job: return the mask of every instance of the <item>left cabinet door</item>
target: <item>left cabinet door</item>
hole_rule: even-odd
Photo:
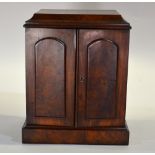
[[[75,77],[75,71],[76,39],[76,31],[71,29],[65,30],[67,29],[55,29],[33,28],[27,28],[26,31],[26,93],[27,105],[26,103],[27,109],[27,124],[42,125],[65,126],[74,126],[74,111]]]

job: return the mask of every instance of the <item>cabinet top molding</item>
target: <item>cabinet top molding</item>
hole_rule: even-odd
[[[98,29],[96,28],[111,29],[130,29],[131,27],[129,23],[123,19],[123,18],[117,11],[113,10],[61,10],[45,9],[41,9],[33,15],[33,17],[25,22],[24,27],[29,28],[85,28],[89,29],[93,28]]]

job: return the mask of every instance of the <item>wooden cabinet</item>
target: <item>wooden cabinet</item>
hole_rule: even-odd
[[[127,72],[128,64],[129,33],[130,25],[115,11],[83,11],[41,10],[25,23],[26,31],[26,97],[27,101],[26,106],[26,121],[23,127],[22,134],[23,143],[57,143],[80,144],[128,144],[129,138],[129,132],[125,121],[126,101]]]

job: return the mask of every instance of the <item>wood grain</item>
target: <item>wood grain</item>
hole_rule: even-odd
[[[66,126],[72,126],[74,123],[74,109],[75,91],[74,86],[75,88],[75,57],[76,53],[74,44],[74,40],[76,32],[75,30],[66,30],[60,29],[62,30],[52,29],[27,29],[26,32],[26,76],[27,74],[26,80],[27,86],[26,84],[27,94],[27,123],[30,124],[55,125]]]
[[[54,128],[56,129],[53,128],[41,126],[34,126],[28,127],[30,126],[24,126],[23,129],[22,133],[23,139],[22,143],[34,143],[43,144],[41,143],[48,144],[87,144],[104,145],[128,145],[129,141],[129,133],[128,128],[127,126],[121,127],[110,128],[98,129],[83,129],[75,128],[77,129]]]
[[[100,144],[123,145],[128,145],[129,139],[129,131],[125,121],[126,105],[126,97],[129,47],[129,30],[131,27],[129,23],[125,21],[117,11],[105,10],[96,11],[72,10],[41,10],[34,14],[32,18],[25,23],[26,59],[26,121],[22,130],[22,143],[43,143],[66,144]]]
[[[66,61],[66,51],[64,42],[62,42],[56,39],[52,38],[45,38],[43,39],[38,41],[35,45],[36,65],[36,112],[36,116],[49,117],[63,118],[65,117],[66,107],[66,101],[65,96],[66,90],[65,79],[66,75],[65,71],[66,65],[65,59]]]
[[[96,40],[90,43],[87,47],[87,60],[86,81],[86,85],[87,83],[86,90],[86,116],[88,119],[107,118],[114,118],[116,112],[115,108],[116,104],[116,82],[117,62],[117,46],[112,42],[108,40],[102,39],[98,40]]]
[[[128,31],[122,30],[118,31],[112,30],[79,30],[79,61],[78,90],[78,125],[81,126],[120,126],[124,125],[125,121],[126,89],[127,70],[128,48],[128,39],[129,35]],[[90,59],[88,61],[88,47],[92,42],[96,43],[96,40],[108,40],[112,43],[98,43],[97,48],[92,48],[93,52],[93,58],[96,57],[96,59],[92,61],[92,66],[90,70],[89,75],[91,72],[91,81],[87,70]],[[98,95],[98,102],[90,99],[96,98],[86,99],[90,96],[95,96],[95,94]],[[86,78],[85,82],[80,82],[80,77],[82,76]],[[87,118],[86,113],[90,110],[89,116],[92,115],[92,118]],[[93,90],[92,94],[90,94],[89,89]],[[108,102],[108,98],[103,100],[106,96],[110,98]],[[123,40],[124,44],[121,44]],[[107,52],[109,56],[105,54]],[[96,105],[100,103],[100,106]],[[94,111],[92,110],[94,105]]]
[[[112,29],[110,30],[117,29],[125,29],[127,30],[131,28],[130,24],[124,20],[122,16],[115,10],[55,10],[43,9],[34,14],[32,18],[25,22],[24,27],[30,28],[28,27],[39,28],[68,28],[75,29],[84,28],[89,29],[87,28],[93,29],[91,28],[98,29]]]

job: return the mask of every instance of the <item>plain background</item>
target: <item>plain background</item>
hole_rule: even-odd
[[[155,84],[155,3],[120,3],[115,3],[0,3],[0,152],[155,152]],[[34,12],[38,11],[40,9],[90,9],[99,10],[108,9],[112,10],[115,9],[122,14],[125,19],[131,24],[132,28],[130,38],[129,70],[128,75],[127,104],[126,120],[127,120],[130,131],[130,142],[129,146],[108,146],[98,145],[99,146],[82,145],[29,145],[21,143],[21,129],[25,119],[25,110],[26,106],[25,99],[25,55],[24,30],[23,26],[24,22],[32,16]]]

